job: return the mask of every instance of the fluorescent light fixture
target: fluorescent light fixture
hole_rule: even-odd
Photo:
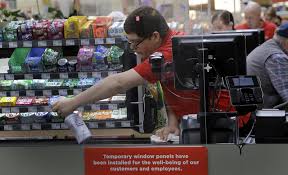
[[[240,0],[215,0],[215,10],[227,10],[233,13],[234,12],[240,12],[241,3]]]
[[[189,5],[192,6],[204,4],[208,4],[208,0],[189,0]]]

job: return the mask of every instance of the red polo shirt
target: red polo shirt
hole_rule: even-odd
[[[273,38],[273,36],[277,27],[275,24],[267,21],[263,21],[263,24],[261,28],[263,28],[264,29],[265,39],[266,40]],[[235,26],[235,29],[250,29],[247,24],[248,23],[243,23],[245,24],[242,24]]]
[[[182,90],[175,90],[173,80],[172,80],[165,83],[161,83],[167,105],[171,108],[178,118],[182,117],[182,116],[187,114],[198,113],[199,109],[199,95],[198,91]],[[170,30],[167,35],[164,39],[162,45],[154,52],[160,52],[164,55],[165,62],[172,62],[172,42],[171,38],[176,35],[183,35],[183,33],[172,31]],[[151,83],[155,83],[159,80],[152,71],[150,63],[148,58],[146,58],[145,61],[135,67],[134,68],[135,71],[146,80]]]

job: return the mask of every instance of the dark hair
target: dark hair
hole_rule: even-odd
[[[166,21],[162,15],[155,9],[151,7],[147,6],[143,6],[135,10],[130,14],[129,15],[125,21],[124,25],[124,29],[127,34],[134,33],[143,38],[149,37],[156,31],[160,33],[161,39],[165,37],[169,29],[169,27]]]
[[[212,21],[212,24],[215,20],[220,19],[223,23],[225,25],[231,25],[232,23],[232,27],[233,31],[235,29],[234,26],[235,22],[234,24],[234,19],[232,13],[226,10],[219,10],[221,11],[216,11],[216,12],[212,17],[211,23]]]

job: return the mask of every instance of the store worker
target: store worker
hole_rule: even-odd
[[[259,46],[250,53],[247,58],[247,74],[252,75],[257,75],[260,79],[264,95],[264,103],[263,108],[271,108],[275,106],[284,102],[288,101],[288,54],[288,23],[286,23],[279,26],[279,27],[275,33],[273,39],[268,40],[260,46]]]
[[[181,34],[174,31],[170,30],[163,16],[156,10],[150,7],[144,6],[133,11],[127,18],[124,24],[124,29],[127,35],[128,42],[130,43],[130,48],[132,49],[141,57],[142,63],[127,71],[117,74],[109,76],[97,84],[76,96],[72,98],[66,98],[59,101],[53,105],[53,111],[57,111],[60,116],[67,116],[80,106],[90,103],[94,103],[98,101],[112,96],[125,91],[133,87],[146,84],[147,82],[154,83],[160,79],[152,72],[148,57],[155,52],[160,52],[164,55],[165,62],[172,62],[172,44],[171,37]],[[178,136],[180,132],[179,127],[179,121],[182,116],[186,114],[197,113],[199,110],[199,96],[197,92],[193,93],[186,91],[179,91],[174,88],[173,79],[172,80],[162,84],[164,94],[168,110],[168,122],[167,126],[159,130],[157,133],[162,139],[166,139],[169,133],[174,133]]]
[[[249,1],[247,5],[244,9],[245,19],[246,22],[242,24],[238,25],[235,26],[236,29],[263,29],[264,31],[265,36],[265,40],[271,39],[272,38],[277,27],[274,23],[268,21],[264,21],[261,17],[261,7],[258,3],[251,1]]]
[[[212,30],[215,31],[221,31],[234,30],[234,19],[232,13],[226,10],[218,10],[220,11],[216,11],[212,17],[211,24],[212,22]]]

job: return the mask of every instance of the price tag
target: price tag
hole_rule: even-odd
[[[131,125],[130,121],[125,121],[121,122],[121,127],[131,127]]]
[[[10,111],[11,113],[10,108],[2,108],[2,113],[10,113]]]
[[[38,112],[37,107],[36,106],[32,106],[28,108],[28,111],[31,112]]]
[[[28,48],[32,47],[32,41],[23,41],[23,47],[30,47]]]
[[[33,74],[26,74],[24,75],[25,79],[27,79],[32,80],[33,78]]]
[[[81,45],[90,45],[90,43],[89,39],[81,39]]]
[[[0,48],[3,48],[3,45],[1,41],[0,44]]]
[[[115,43],[115,38],[106,38],[106,43],[109,44],[115,44],[116,42]]]
[[[7,95],[8,94],[4,91],[0,91],[0,97],[6,97]]]
[[[17,107],[12,107],[11,110],[12,113],[19,113],[19,108]]]
[[[56,130],[61,129],[61,124],[59,123],[52,123],[51,125],[51,129],[52,129]]]
[[[100,105],[94,104],[92,106],[92,110],[94,110],[95,111],[100,110]]]
[[[78,78],[87,78],[88,76],[86,72],[79,72],[78,74]]]
[[[4,125],[4,130],[7,131],[12,131],[13,130],[13,126],[11,125]]]
[[[11,91],[10,94],[11,96],[18,97],[19,95],[19,91]]]
[[[101,72],[92,72],[92,78],[101,78]]]
[[[68,73],[60,73],[60,77],[59,75],[60,79],[68,79]]]
[[[100,45],[104,44],[104,39],[102,38],[96,38],[95,41],[95,45]]]
[[[98,123],[96,122],[88,122],[88,127],[89,129],[93,129],[98,128]]]
[[[43,73],[42,75],[42,79],[50,79],[50,74],[48,73]]]
[[[46,96],[52,96],[52,91],[50,90],[43,90],[43,95]]]
[[[106,123],[106,127],[109,128],[115,128],[115,123],[110,121],[107,121]]]
[[[14,75],[12,74],[6,74],[5,76],[6,80],[14,80]]]
[[[52,110],[50,106],[43,106],[42,110],[40,111],[45,112],[52,112]],[[39,110],[38,109],[38,111],[39,111]]]
[[[17,42],[9,42],[9,48],[14,48],[18,47],[18,46]]]
[[[67,96],[68,94],[67,90],[63,89],[60,89],[59,91],[59,95],[62,96]]]
[[[81,93],[83,91],[80,89],[73,89],[73,95],[77,95]]]
[[[75,45],[75,41],[73,40],[66,40],[66,46],[74,46]]]
[[[53,46],[62,46],[62,40],[53,40]]]
[[[41,124],[37,123],[33,123],[32,125],[32,129],[37,130],[41,130]]]
[[[32,97],[30,96],[35,96],[35,91],[31,90],[26,90],[26,96]]]
[[[46,47],[47,45],[47,41],[38,41],[38,46],[41,47]]]
[[[114,110],[118,109],[118,105],[116,104],[109,104],[108,109],[110,110]]]
[[[0,74],[0,80],[5,80],[5,78],[4,74]]]
[[[61,123],[61,129],[69,129],[68,125],[65,123]]]
[[[21,130],[30,130],[30,125],[28,124],[21,124],[20,128],[21,126]]]

